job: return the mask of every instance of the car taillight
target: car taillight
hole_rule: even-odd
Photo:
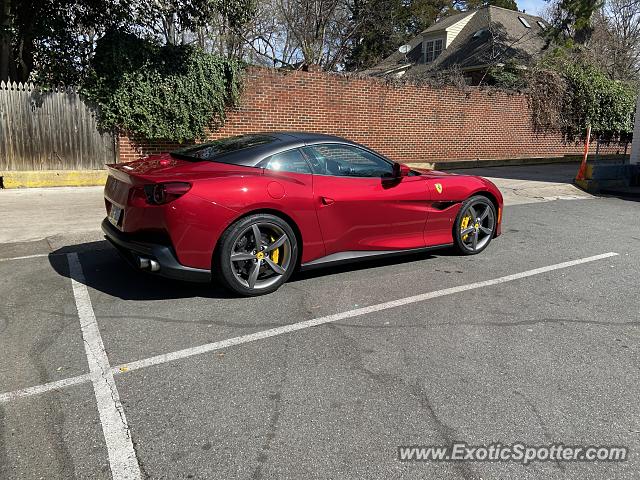
[[[173,182],[169,183],[146,185],[144,188],[148,203],[155,205],[160,205],[172,202],[189,191],[191,187],[191,184],[184,182]]]

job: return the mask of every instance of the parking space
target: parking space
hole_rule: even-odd
[[[0,391],[5,392],[87,373],[87,365],[75,306],[70,290],[66,257],[62,255],[39,257],[0,262],[0,288],[2,300],[0,322],[0,351],[4,360],[0,363]]]
[[[105,418],[96,384],[102,377],[89,375],[92,358],[87,358],[86,306],[78,303],[78,284],[84,289],[115,379],[111,408],[126,415],[117,427],[129,439],[142,478],[637,478],[640,470],[640,418],[637,403],[640,387],[640,302],[637,295],[637,273],[640,269],[640,228],[635,220],[638,204],[612,198],[512,204],[505,209],[503,235],[479,256],[458,257],[448,251],[303,273],[271,295],[248,299],[235,298],[219,288],[173,282],[136,273],[125,266],[114,251],[102,243],[80,242],[56,248],[51,255],[0,261],[0,294],[4,300],[0,317],[0,396],[0,423],[0,478],[128,478],[113,463],[113,438],[104,436]],[[516,463],[465,462],[439,463],[397,461],[398,445],[446,445],[457,440],[478,444],[523,442],[533,444],[625,445],[632,453],[628,462],[571,463],[541,462],[524,467]],[[77,252],[82,278],[69,271],[68,259]],[[28,256],[28,245],[10,247]]]
[[[96,403],[91,384],[83,384],[48,393],[44,395],[37,395],[0,405],[0,479],[66,479],[75,478],[108,479],[112,478],[105,442],[96,408]]]

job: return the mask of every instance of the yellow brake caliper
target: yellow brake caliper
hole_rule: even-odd
[[[273,250],[271,255],[271,259],[274,263],[278,264],[279,256],[279,249],[281,248],[276,248],[278,249]],[[271,237],[271,241],[273,242],[275,241],[275,237]]]
[[[466,215],[468,216],[463,217],[461,221],[461,231],[464,231],[468,226],[469,222],[471,219],[470,215]],[[467,234],[462,237],[463,242],[464,240],[465,242],[468,237],[468,234]]]

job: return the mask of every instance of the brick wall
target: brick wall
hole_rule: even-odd
[[[471,87],[466,93],[454,88],[437,88],[413,85],[389,85],[378,79],[354,78],[318,72],[286,72],[252,67],[247,73],[245,87],[239,108],[228,112],[225,126],[209,134],[211,139],[252,132],[280,130],[298,130],[334,134],[364,144],[399,162],[431,162],[539,157],[551,157],[582,154],[582,143],[565,142],[560,134],[542,134],[534,132],[525,96]],[[119,161],[130,161],[146,154],[167,151],[176,147],[176,143],[154,142],[120,136],[119,141]],[[615,144],[601,149],[601,153],[622,153],[625,147]]]

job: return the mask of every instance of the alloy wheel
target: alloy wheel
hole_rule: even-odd
[[[495,216],[494,211],[490,204],[483,202],[476,202],[467,206],[463,214],[460,224],[460,238],[465,247],[471,251],[480,251],[490,242],[494,232],[495,224]]]
[[[292,246],[290,238],[280,226],[270,222],[257,222],[245,228],[236,238],[229,259],[232,271],[238,281],[247,288],[254,289],[264,289],[276,283],[288,270],[291,264],[292,254]]]

